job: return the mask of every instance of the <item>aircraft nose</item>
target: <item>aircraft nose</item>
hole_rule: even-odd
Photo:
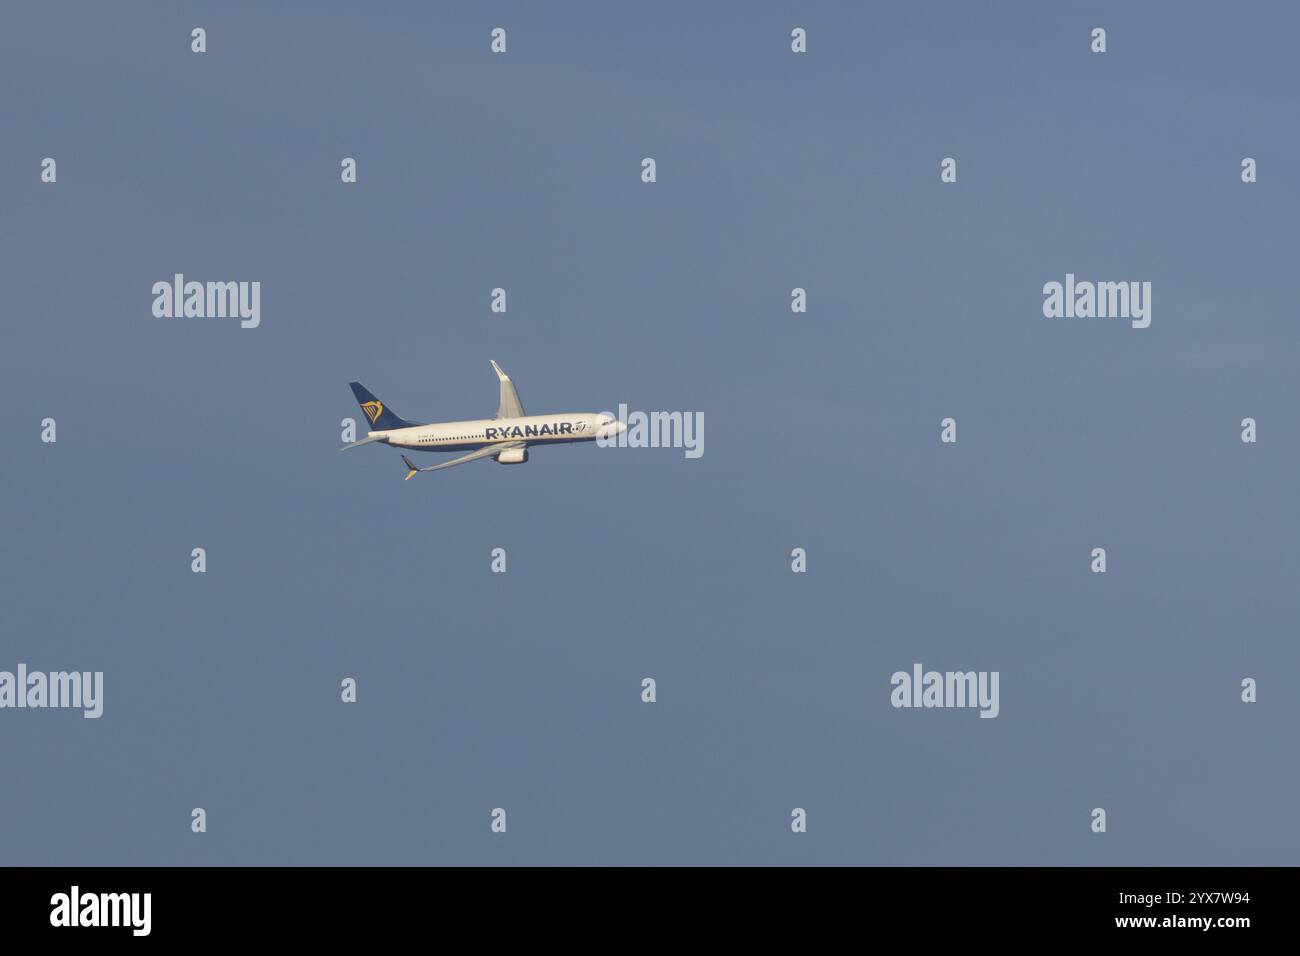
[[[603,424],[598,427],[597,433],[597,437],[604,438],[612,438],[625,431],[627,427],[625,422],[614,420]]]

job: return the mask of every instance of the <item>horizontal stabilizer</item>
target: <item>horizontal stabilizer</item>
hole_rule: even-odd
[[[352,443],[344,446],[339,450],[344,451],[374,442],[388,442],[388,436],[371,436],[366,438],[355,441]]]

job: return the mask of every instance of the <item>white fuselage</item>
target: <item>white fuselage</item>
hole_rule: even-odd
[[[475,450],[485,446],[517,444],[524,441],[530,446],[595,440],[599,437],[612,437],[624,428],[621,422],[611,421],[612,416],[595,413],[562,413],[507,418],[424,424],[395,429],[368,432],[368,438],[385,438],[390,446],[419,451],[458,451]]]

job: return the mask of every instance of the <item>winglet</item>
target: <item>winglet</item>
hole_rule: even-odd
[[[418,473],[418,469],[410,460],[406,455],[401,455],[402,459],[409,470],[404,480],[408,480]]]
[[[489,361],[499,379],[500,397],[496,418],[509,418],[522,417],[526,415],[514,385],[508,374],[504,372],[495,360]]]

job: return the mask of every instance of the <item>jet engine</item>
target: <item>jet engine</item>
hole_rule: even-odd
[[[498,462],[504,464],[515,464],[528,462],[528,452],[526,448],[519,449],[510,449],[502,451],[497,457]]]

